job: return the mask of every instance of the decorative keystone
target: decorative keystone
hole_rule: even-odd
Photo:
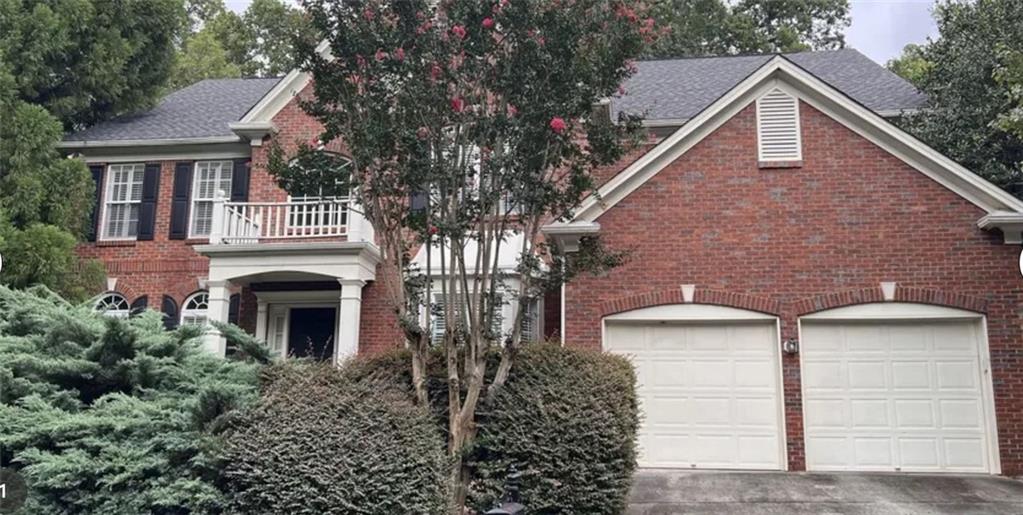
[[[681,290],[683,298],[684,303],[693,303],[694,299],[695,291],[695,285],[691,284],[687,284],[685,285],[681,285]]]
[[[881,282],[880,285],[884,301],[890,302],[895,300],[896,282]]]

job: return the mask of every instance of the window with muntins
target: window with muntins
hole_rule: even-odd
[[[138,236],[139,224],[139,213],[141,204],[145,165],[141,163],[109,165],[108,169],[104,199],[104,210],[103,239],[133,239]]]
[[[759,161],[768,162],[798,161],[802,160],[798,99],[775,87],[756,101],[757,115],[757,128]]]
[[[208,305],[209,299],[208,292],[198,292],[189,297],[185,302],[181,314],[181,321],[182,325],[205,325],[208,320]]]
[[[118,318],[127,318],[130,314],[130,306],[126,299],[123,295],[116,293],[108,293],[101,296],[94,305],[94,309],[106,316]]]
[[[190,232],[190,237],[208,237],[211,233],[213,213],[213,202],[218,191],[223,191],[226,195],[231,193],[233,169],[233,161],[197,161],[193,181]]]

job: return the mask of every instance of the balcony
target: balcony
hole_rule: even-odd
[[[284,202],[231,202],[220,196],[214,201],[210,240],[210,245],[245,245],[294,242],[306,240],[327,241],[365,241],[365,231],[369,226],[359,212],[352,209],[352,200],[346,197],[312,197],[290,198]]]

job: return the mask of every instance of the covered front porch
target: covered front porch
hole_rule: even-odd
[[[197,247],[198,252],[210,258],[209,277],[206,284],[209,293],[208,320],[224,322],[228,320],[231,293],[241,288],[250,291],[255,298],[255,336],[267,342],[273,352],[281,356],[308,357],[337,363],[358,353],[363,287],[375,278],[376,267],[380,260],[380,253],[374,243],[363,241],[316,242],[258,244],[211,244]],[[225,338],[217,331],[210,330],[203,345],[212,353],[223,356],[227,351]]]

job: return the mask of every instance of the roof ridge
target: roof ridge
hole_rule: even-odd
[[[636,62],[660,62],[683,61],[718,59],[745,58],[760,57],[772,57],[780,55],[785,56],[804,54],[823,54],[840,52],[845,51],[852,51],[863,54],[851,46],[837,49],[813,50],[808,50],[793,52],[748,53],[717,55],[668,57],[646,58],[637,59]]]

